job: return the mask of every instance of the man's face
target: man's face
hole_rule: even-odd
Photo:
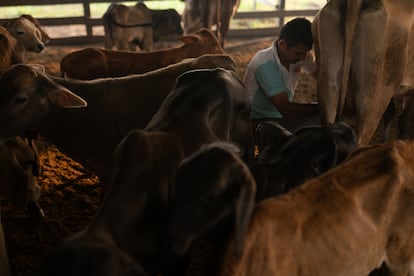
[[[280,39],[279,43],[279,47],[281,51],[279,51],[279,54],[281,54],[283,59],[289,63],[292,64],[296,63],[304,59],[308,51],[310,51],[310,48],[302,44],[299,44],[294,46],[288,47],[286,41]]]

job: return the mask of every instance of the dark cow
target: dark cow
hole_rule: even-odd
[[[253,158],[253,136],[251,124],[249,117],[250,104],[246,94],[247,92],[243,84],[234,71],[228,70],[221,68],[214,69],[201,69],[189,71],[179,76],[174,87],[162,104],[159,110],[152,118],[145,129],[150,130],[154,129],[169,132],[175,132],[180,134],[179,138],[185,149],[185,153],[188,154],[200,148],[200,145],[218,140],[232,142],[238,145],[242,150],[243,159],[247,162],[251,162]],[[189,128],[191,125],[191,132],[187,135],[183,135]],[[182,121],[176,119],[182,117]]]
[[[257,189],[256,198],[258,201],[266,198],[271,197],[284,193],[297,186],[302,184],[305,180],[318,176],[344,161],[350,152],[356,149],[357,144],[356,135],[352,128],[344,122],[325,126],[319,126],[305,127],[300,129],[283,144],[270,143],[265,149],[259,163],[255,164],[250,167],[252,173],[257,183]]]
[[[273,154],[273,152],[279,149],[288,141],[293,137],[293,133],[292,133],[278,123],[273,121],[263,121],[257,125],[254,131],[255,143],[258,153],[257,157],[258,161],[263,161],[260,159],[267,159],[267,156]]]
[[[234,232],[240,246],[239,251],[242,247],[244,233],[254,206],[255,182],[247,166],[240,157],[239,149],[230,143],[220,142],[215,142],[204,147],[183,161],[178,168],[173,199],[169,208],[169,216],[163,239],[164,252],[170,259],[174,260],[186,254],[192,247],[197,246],[198,239],[208,240],[217,244],[226,239],[230,233]],[[180,275],[189,275],[183,273]]]
[[[106,49],[113,49],[114,47],[119,50],[128,50],[135,51],[137,46],[146,51],[152,50],[154,42],[166,37],[173,37],[182,35],[183,31],[181,25],[181,16],[175,9],[157,10],[149,9],[145,4],[140,1],[134,6],[127,6],[120,4],[112,3],[102,17],[104,25],[105,35],[105,39],[104,44]]]
[[[162,258],[163,254],[158,242],[167,220],[169,212],[168,204],[173,197],[177,196],[181,189],[174,189],[175,175],[181,161],[211,142],[224,141],[233,141],[241,145],[252,136],[249,115],[249,101],[241,81],[234,72],[222,69],[201,69],[187,72],[178,77],[176,84],[156,114],[145,129],[136,129],[128,133],[117,146],[114,156],[114,170],[112,183],[91,223],[85,229],[63,245],[52,263],[55,272],[63,267],[68,269],[74,267],[99,269],[92,265],[102,260],[96,255],[84,255],[85,247],[90,253],[95,248],[103,248],[108,256],[116,256],[121,252],[125,256],[131,257],[135,264],[140,264],[151,276],[164,271],[163,262],[171,263]],[[225,182],[231,177],[220,179],[211,191],[210,196],[229,196],[228,200],[237,198],[238,186],[244,183]],[[223,174],[239,173],[236,167],[227,170],[215,162],[216,166],[209,171],[222,169]],[[241,208],[247,207],[240,202],[237,206]],[[239,176],[240,181],[246,181],[245,177]],[[207,182],[202,189],[208,191]],[[253,193],[249,197],[253,202]],[[77,271],[72,271],[72,275],[76,275]],[[242,168],[247,171],[245,164]],[[53,263],[60,263],[58,267]],[[216,157],[212,160],[221,159]]]
[[[194,32],[201,28],[206,28],[211,29],[215,24],[217,32],[217,36],[220,40],[223,47],[224,43],[224,39],[228,32],[231,19],[236,12],[240,4],[240,0],[185,0],[185,7],[183,13],[183,17],[184,29],[186,33]]]
[[[192,69],[221,67],[234,70],[235,66],[234,60],[227,55],[204,55],[197,58],[191,58],[145,74],[116,78],[99,79],[91,81],[82,81],[49,76],[32,65],[14,65],[0,77],[0,144],[13,137],[37,130],[45,137],[54,143],[63,152],[81,164],[95,171],[104,187],[108,184],[112,175],[113,165],[113,151],[118,143],[131,129],[144,128],[159,108],[161,104],[174,85],[177,77],[181,74]],[[75,107],[70,110],[62,107]],[[68,89],[74,92],[79,96],[74,95]],[[75,108],[87,106],[87,108]]]
[[[35,218],[43,218],[44,214],[38,203],[40,196],[40,188],[38,185],[36,177],[37,171],[33,169],[37,160],[35,153],[22,138],[18,137],[0,146],[0,197],[18,209],[23,210],[27,208]],[[9,263],[3,228],[0,219],[0,275],[6,276],[10,275]]]

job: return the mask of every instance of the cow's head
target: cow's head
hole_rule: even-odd
[[[22,16],[17,18],[13,19],[9,22],[6,25],[7,30],[16,38],[18,42],[22,44],[27,51],[37,52],[38,53],[44,51],[45,45],[42,39],[42,33],[40,29],[29,19],[26,17]]]
[[[85,107],[86,103],[83,99],[73,93],[64,87],[54,82],[43,72],[39,70],[39,66],[33,66],[22,64],[17,64],[12,66],[0,76],[0,145],[6,141],[19,135],[23,136],[26,132],[34,129],[40,126],[45,118],[48,111],[50,102],[57,105],[68,108]]]
[[[217,38],[211,30],[204,28],[192,34],[188,34],[182,37],[178,38],[181,41],[186,44],[191,44],[196,45],[197,49],[197,55],[212,54],[224,54],[224,51],[220,43]]]
[[[38,185],[33,168],[38,161],[35,152],[22,138],[18,137],[9,141],[0,147],[0,177],[0,195],[8,200],[9,203],[22,210],[29,207],[29,210],[34,217],[41,218],[44,216],[43,211],[38,203],[40,196],[40,188]]]
[[[228,233],[233,231],[239,244],[236,254],[240,254],[243,238],[254,204],[255,183],[247,167],[239,156],[239,150],[233,145],[227,143],[219,142],[208,145],[183,161],[178,169],[176,179],[176,188],[169,218],[165,232],[166,242],[164,246],[165,253],[181,256],[188,250],[194,240],[209,232],[214,232],[215,228],[224,221],[232,223]]]

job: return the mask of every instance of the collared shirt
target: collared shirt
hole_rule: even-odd
[[[290,65],[288,71],[281,63],[277,52],[276,41],[269,48],[258,51],[247,66],[244,78],[244,83],[248,92],[249,98],[251,102],[251,119],[272,118],[283,118],[282,114],[275,108],[270,99],[270,97],[283,92],[287,92],[289,101],[293,99],[297,84],[300,77],[303,61]],[[316,67],[312,68],[312,65],[308,72],[313,70],[316,70]]]

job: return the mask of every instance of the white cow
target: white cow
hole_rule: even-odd
[[[318,70],[317,96],[320,106],[322,124],[331,123],[342,118],[344,109],[349,108],[355,117],[356,123],[356,131],[359,145],[364,145],[369,143],[392,97],[412,91],[414,86],[414,62],[409,62],[414,60],[414,1],[410,0],[403,0],[399,1],[389,0],[370,1],[364,0],[347,1],[343,0],[330,0],[321,10],[314,19],[312,26]]]

